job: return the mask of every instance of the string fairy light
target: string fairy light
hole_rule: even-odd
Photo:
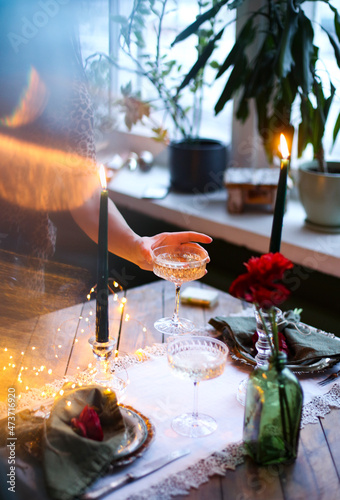
[[[45,371],[48,376],[53,375],[53,366],[43,365],[38,364],[38,360],[40,355],[40,348],[36,345],[26,347],[26,351],[20,351],[21,361],[17,359],[15,363],[14,355],[8,346],[2,349],[1,361],[3,366],[0,365],[0,370],[4,371],[17,370],[16,380],[20,387],[20,391],[29,391],[31,386],[44,385],[39,382],[42,373],[45,377]],[[108,286],[111,293],[109,297],[114,305],[120,316],[120,323],[117,338],[117,343],[114,358],[117,358],[119,354],[119,348],[122,326],[122,322],[135,321],[142,326],[142,333],[146,334],[147,328],[140,321],[135,318],[131,318],[129,313],[124,314],[125,309],[128,301],[123,288],[119,283],[111,278]],[[78,335],[73,341],[80,349],[87,348],[88,339],[87,332],[93,327],[94,311],[90,308],[85,315],[84,311],[78,317],[79,322],[78,331]],[[62,352],[64,345],[60,340],[52,345],[54,352],[52,359],[59,359],[58,353]],[[76,318],[69,318],[61,323],[55,330],[55,336],[60,339],[63,335],[65,324]],[[28,354],[28,359],[30,359],[29,351],[34,354],[35,364],[30,365],[25,363],[25,354]],[[97,290],[95,284],[86,296],[88,301],[91,301],[93,293]],[[92,374],[96,371],[91,362],[90,362],[85,370]],[[143,357],[137,350],[135,354],[139,357]],[[46,391],[42,391],[41,396],[46,397]],[[58,393],[54,392],[50,397],[54,398]],[[79,372],[81,368],[77,365],[76,370]],[[77,385],[81,387],[84,383],[80,382]],[[17,397],[21,399],[20,392]],[[123,291],[123,296],[118,294]]]

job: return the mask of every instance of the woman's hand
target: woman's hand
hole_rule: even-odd
[[[164,232],[151,237],[141,237],[137,244],[135,263],[142,269],[147,270],[152,270],[153,268],[151,250],[159,246],[170,245],[178,245],[183,243],[194,242],[207,244],[212,242],[212,238],[202,233],[187,231],[181,232]]]

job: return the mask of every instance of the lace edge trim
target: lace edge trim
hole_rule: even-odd
[[[245,452],[242,442],[230,444],[220,452],[215,452],[206,458],[199,461],[195,464],[182,471],[172,475],[161,482],[146,489],[141,492],[129,496],[127,500],[169,500],[174,496],[188,494],[191,488],[197,488],[201,485],[209,481],[210,477],[216,474],[221,476],[225,475],[227,470],[235,470],[236,467],[244,462],[245,456]]]
[[[188,494],[191,488],[197,488],[210,480],[208,478],[216,474],[224,476],[228,469],[235,470],[236,467],[244,462],[246,453],[242,442],[229,444],[226,448],[219,452],[215,452],[206,458],[201,460],[194,465],[175,475],[170,476],[160,483],[154,485],[139,493],[128,497],[128,500],[170,500],[174,496]],[[301,428],[310,423],[317,423],[319,418],[324,418],[333,409],[340,409],[340,385],[335,383],[328,393],[322,396],[318,396],[314,398],[307,404],[303,408],[301,423]]]
[[[310,402],[303,406],[301,424],[301,428],[310,423],[317,423],[319,418],[323,418],[333,409],[340,409],[340,383],[334,383],[333,387],[325,394],[321,396],[317,396],[313,398]]]
[[[187,494],[191,488],[196,488],[208,481],[210,477],[216,474],[224,476],[228,469],[235,470],[236,467],[244,462],[245,454],[243,442],[229,444],[223,451],[215,452],[206,458],[199,461],[185,470],[175,475],[170,476],[160,483],[156,484],[141,492],[128,497],[131,500],[170,500],[172,496]],[[47,405],[50,401],[61,388],[66,381],[87,384],[91,379],[92,375],[89,369],[70,377],[65,377],[48,384],[39,389],[30,389],[18,403],[17,410],[30,407],[35,404],[41,406]],[[340,409],[340,384],[335,382],[331,389],[324,395],[315,397],[303,407],[301,423],[301,428],[310,423],[317,423],[319,418],[324,418],[333,409]],[[156,344],[151,347],[139,350],[135,353],[117,358],[111,362],[111,370],[125,369],[132,365],[142,363],[149,360],[154,356],[164,356],[167,347],[163,344]],[[0,403],[0,414],[7,413],[6,403]]]

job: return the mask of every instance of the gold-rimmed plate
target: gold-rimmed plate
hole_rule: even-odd
[[[126,429],[124,440],[122,442],[118,451],[118,457],[110,464],[114,467],[122,466],[130,464],[144,453],[151,443],[155,434],[154,426],[148,418],[138,411],[130,406],[124,405],[119,405],[120,411],[125,423]]]

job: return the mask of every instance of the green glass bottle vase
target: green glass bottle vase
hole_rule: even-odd
[[[257,368],[250,374],[247,388],[243,434],[243,438],[247,454],[257,463],[263,465],[278,463],[288,463],[294,461],[297,455],[303,398],[302,388],[297,378],[286,366],[286,354],[281,351],[275,359],[271,358],[268,367]]]

